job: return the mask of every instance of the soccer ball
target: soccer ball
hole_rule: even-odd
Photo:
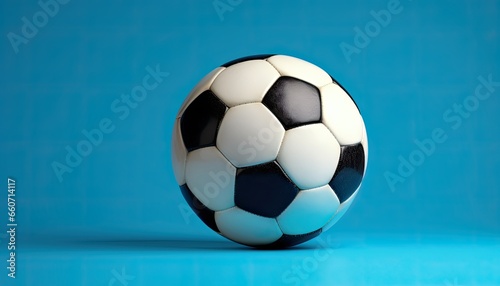
[[[363,120],[356,105],[348,93],[325,71],[307,61],[284,55],[261,55],[236,59],[217,68],[204,77],[190,93],[178,112],[174,125],[172,141],[172,157],[175,176],[184,197],[193,210],[206,225],[226,238],[245,245],[257,247],[282,248],[299,244],[315,237],[336,223],[349,207],[358,191],[366,169],[368,150],[366,131]]]

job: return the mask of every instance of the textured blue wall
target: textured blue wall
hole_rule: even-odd
[[[18,219],[21,239],[64,238],[121,238],[217,237],[188,210],[173,177],[170,161],[170,137],[174,116],[185,96],[201,77],[220,64],[241,56],[263,53],[282,53],[304,58],[324,68],[349,90],[359,106],[366,122],[370,147],[368,172],[359,196],[346,216],[330,232],[391,232],[418,235],[426,233],[500,234],[500,162],[497,150],[499,144],[500,66],[500,1],[322,1],[316,4],[310,1],[249,1],[63,1],[53,4],[44,8],[35,1],[1,1],[0,6],[0,53],[2,64],[0,68],[0,123],[1,181],[12,175],[17,181]],[[145,91],[140,102],[129,98],[129,93]],[[78,148],[88,154],[80,159],[70,154]],[[93,143],[87,143],[86,131],[94,135]]]

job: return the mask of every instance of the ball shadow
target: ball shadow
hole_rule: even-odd
[[[228,241],[201,240],[183,239],[144,240],[138,239],[125,239],[121,240],[113,239],[91,239],[87,240],[73,240],[61,241],[50,243],[37,243],[38,247],[65,248],[77,248],[91,251],[94,250],[99,251],[103,250],[108,251],[120,251],[124,250],[133,251],[219,251],[245,251],[262,252],[285,251],[311,250],[318,248],[316,244],[303,244],[288,248],[258,248],[241,245],[234,242]]]

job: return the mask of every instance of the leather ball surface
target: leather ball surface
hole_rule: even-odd
[[[176,180],[186,201],[202,221],[214,231],[231,240],[245,245],[258,247],[281,248],[296,245],[315,237],[338,221],[349,207],[358,192],[366,169],[368,150],[367,136],[364,123],[356,104],[346,90],[321,68],[298,58],[282,55],[259,55],[234,60],[217,68],[204,77],[195,87],[187,97],[176,117],[172,140],[172,158]]]

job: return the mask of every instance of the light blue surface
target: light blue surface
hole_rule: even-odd
[[[175,183],[170,163],[170,136],[174,117],[185,96],[201,77],[220,64],[241,56],[264,53],[288,54],[311,61],[329,72],[348,89],[360,108],[367,126],[370,148],[368,169],[362,190],[346,216],[320,239],[332,238],[337,247],[301,284],[345,285],[500,285],[499,259],[500,226],[499,131],[500,84],[483,84],[489,79],[500,83],[500,1],[381,1],[285,1],[280,2],[258,1],[72,1],[60,6],[34,36],[26,37],[23,43],[11,45],[9,33],[22,36],[23,16],[30,21],[43,10],[37,1],[9,1],[0,2],[1,61],[0,182],[11,176],[16,178],[17,198],[18,285],[127,285],[111,281],[122,268],[135,277],[128,285],[155,285],[215,284],[224,276],[228,284],[295,284],[282,276],[295,263],[302,263],[316,251],[318,238],[297,249],[275,252],[251,251],[220,238],[200,222],[187,207]],[[82,134],[108,122],[101,142],[59,179],[53,168],[54,161],[66,165],[67,146],[74,149],[87,138]],[[158,67],[164,74],[155,79],[159,82],[137,105],[120,103],[121,96],[141,87],[145,76]],[[392,11],[390,19],[378,26],[373,22],[382,9]],[[0,262],[8,259],[6,237],[0,234]],[[0,286],[13,284],[4,266],[0,263]],[[7,222],[6,202],[0,205],[0,225],[3,231]],[[428,144],[433,137],[435,147],[422,152],[415,140]],[[213,3],[231,3],[227,11],[219,15]],[[401,160],[417,163],[412,169],[398,170]],[[469,104],[469,112],[454,111],[455,104]],[[370,29],[364,41],[356,31]],[[349,45],[357,52],[349,54],[341,50]]]
[[[29,274],[20,274],[20,281],[28,285],[42,285],[46,281],[57,281],[57,285],[262,285],[441,285],[445,286],[466,285],[494,285],[500,278],[500,258],[493,252],[499,253],[498,240],[489,239],[473,240],[456,237],[425,237],[417,240],[399,236],[365,237],[347,235],[323,234],[321,237],[290,250],[266,251],[257,251],[226,241],[175,240],[149,241],[92,241],[55,244],[45,244],[41,247],[27,247],[21,269],[30,269]]]

